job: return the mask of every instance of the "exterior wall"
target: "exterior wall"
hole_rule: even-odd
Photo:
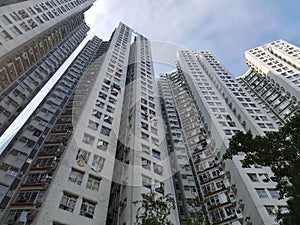
[[[0,172],[0,220],[7,225],[16,223],[53,225],[70,224],[134,224],[138,207],[133,202],[142,200],[142,194],[153,190],[158,196],[169,193],[176,198],[176,210],[169,217],[174,224],[186,224],[186,220],[196,212],[187,204],[190,199],[200,198],[210,224],[255,224],[275,224],[275,212],[286,210],[286,200],[278,200],[278,193],[275,189],[276,185],[271,179],[272,171],[268,168],[255,164],[247,168],[242,168],[243,155],[236,156],[231,160],[221,162],[222,155],[226,152],[231,137],[238,131],[250,131],[258,136],[270,131],[275,131],[293,116],[299,113],[299,48],[281,40],[250,50],[246,53],[247,63],[251,68],[247,73],[235,80],[210,52],[178,52],[177,71],[161,75],[158,89],[154,76],[150,41],[121,22],[114,32],[109,42],[103,42],[96,37],[90,41],[10,144],[1,155]],[[66,2],[33,0],[7,5],[0,8],[0,78],[1,82],[0,109],[0,134],[24,107],[84,38],[88,29],[83,20],[83,13],[95,0],[70,1]]]
[[[84,38],[89,28],[84,22],[83,12],[89,8],[94,1],[71,1],[64,3],[52,0],[53,1],[25,1],[18,3],[0,7],[0,94],[0,122],[0,134],[2,134],[11,122],[16,118],[26,105],[58,69]]]
[[[62,25],[64,24],[64,20],[70,17],[88,9],[95,0],[90,0],[72,1],[68,2],[29,0],[31,1],[22,2],[1,7],[0,10],[1,19],[0,23],[3,30],[2,31],[1,40],[0,57],[2,57],[17,47],[20,47],[30,40],[35,39],[45,32],[50,30],[58,24]]]
[[[300,70],[300,62],[299,58],[300,48],[293,45],[282,40],[276,41],[250,50],[245,53],[246,57],[246,61],[250,68],[249,71],[239,78],[241,82],[258,100],[258,102],[268,109],[274,118],[277,118],[279,126],[281,125],[295,115],[299,113],[299,98],[300,96],[299,92],[300,78],[299,74]]]
[[[188,182],[184,185],[187,177],[194,177],[193,167],[189,162],[190,154],[188,154],[188,148],[185,143],[186,143],[181,127],[180,121],[177,112],[176,108],[176,104],[173,99],[173,92],[170,86],[170,82],[167,77],[162,74],[158,82],[161,99],[162,111],[163,119],[167,127],[166,132],[166,139],[169,155],[171,167],[173,183],[176,199],[176,207],[180,220],[180,224],[186,224],[186,222],[194,212],[190,204],[192,203],[189,201],[197,201],[201,196],[199,192],[198,187],[192,180]]]
[[[274,120],[268,115],[267,110],[261,107],[257,102],[229,73],[210,53],[206,52],[195,53],[189,52],[180,52],[178,59],[178,67],[184,76],[190,91],[198,106],[201,112],[201,116],[206,124],[211,138],[218,157],[221,157],[228,147],[230,137],[239,130],[250,130],[255,134],[263,134],[268,131],[276,131],[278,126]],[[269,168],[263,168],[256,164],[252,168],[242,169],[241,164],[242,156],[238,156],[233,162],[227,161],[225,165],[225,170],[230,172],[231,190],[237,194],[237,202],[236,207],[244,214],[244,218],[239,221],[245,223],[250,221],[254,224],[261,224],[261,220],[265,224],[275,224],[274,215],[267,212],[268,206],[284,207],[286,205],[285,200],[280,201],[268,195],[268,191],[275,189],[276,184],[270,180],[272,174]],[[242,177],[242,179],[236,180],[236,177]],[[252,176],[257,176],[257,181]]]
[[[225,224],[229,223],[236,224],[240,224],[239,220],[241,216],[239,209],[235,207],[236,201],[235,194],[231,191],[227,176],[225,173],[215,150],[207,129],[204,125],[199,112],[183,75],[177,72],[161,76],[161,80],[168,81],[169,85],[164,90],[170,90],[175,104],[179,123],[183,133],[185,143],[180,150],[181,154],[177,159],[182,169],[190,166],[190,174],[181,174],[182,187],[184,191],[178,200],[178,205],[181,205],[181,198],[186,198],[185,206],[188,210],[187,219],[200,212],[188,205],[188,201],[199,197],[200,201],[200,207],[205,209],[208,223],[213,224]],[[181,157],[185,152],[185,158]],[[175,178],[175,184],[178,179]],[[181,223],[185,224],[186,220]],[[177,185],[181,185],[178,181]]]
[[[28,121],[1,155],[2,161],[1,174],[1,193],[6,193],[1,199],[1,220],[6,224],[13,224],[17,222],[23,222],[23,224],[36,224],[38,213],[42,213],[44,208],[53,201],[47,199],[48,191],[50,196],[53,183],[53,179],[57,171],[57,167],[63,159],[64,152],[72,131],[72,105],[69,101],[84,70],[90,62],[92,58],[86,60],[86,55],[94,55],[100,42],[96,37],[93,41],[89,42],[64,75],[60,79]],[[44,224],[53,224],[45,222]]]
[[[114,197],[112,201],[112,209],[117,210],[115,216],[111,216],[113,224],[134,224],[138,206],[131,203],[135,201],[142,200],[142,193],[147,193],[151,190],[155,191],[158,195],[172,193],[171,181],[170,179],[171,175],[164,137],[164,128],[161,122],[161,117],[160,100],[158,97],[158,90],[155,81],[151,55],[151,48],[149,40],[140,34],[136,33],[131,47],[129,63],[123,108],[123,118],[121,126],[123,128],[119,140],[119,160],[122,160],[124,164],[115,165],[115,181],[112,193]],[[178,218],[172,214],[169,218],[174,222]],[[119,182],[116,181],[119,176]]]
[[[124,30],[124,25],[120,24],[116,30],[110,42],[110,47],[106,54],[97,59],[85,73],[95,73],[95,79],[89,81],[93,83],[93,87],[85,98],[85,103],[76,123],[70,145],[66,148],[66,155],[50,190],[49,195],[49,199],[55,199],[55,201],[47,201],[36,224],[46,224],[55,219],[67,224],[106,224],[106,220],[113,172],[113,167],[114,163],[121,117],[121,109],[124,95],[122,93],[124,89],[130,45],[125,45],[126,48],[117,48],[118,42],[122,42],[126,43],[130,38],[130,34]],[[76,196],[76,203],[71,213],[67,206],[64,212],[59,206],[66,193]],[[79,184],[70,184],[71,169],[80,171],[83,175],[83,181]],[[101,180],[98,190],[92,190],[88,189],[87,180],[92,176]],[[92,206],[93,210],[83,208],[84,201],[88,201]],[[120,88],[119,90],[112,84],[117,84]],[[115,59],[116,63],[111,64]],[[84,160],[82,165],[80,160]],[[61,196],[56,199],[55,196]],[[54,210],[52,206],[56,206]],[[52,209],[50,213],[48,209]]]
[[[26,1],[28,0],[8,0],[4,2],[2,2],[0,3],[0,7],[7,5],[18,3],[21,2]]]
[[[80,25],[64,39],[53,49],[40,59],[38,63],[35,64],[13,83],[0,95],[0,134],[2,134],[5,130],[26,106],[28,103],[44,85],[55,73],[57,70],[65,61],[81,42],[85,38],[86,34],[89,29],[85,23],[83,23]]]

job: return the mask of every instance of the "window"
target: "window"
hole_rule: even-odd
[[[15,26],[14,26],[9,29],[17,36],[21,35],[23,33]]]
[[[32,184],[43,183],[47,182],[48,178],[49,178],[48,174],[44,173],[33,173],[29,174],[27,179],[26,182],[28,184]]]
[[[147,100],[146,100],[142,98],[141,101],[141,103],[145,104],[146,106],[147,104]]]
[[[81,149],[79,149],[76,157],[77,163],[81,165],[82,162],[83,163],[89,162],[88,161],[91,153],[85,150]],[[83,165],[85,164],[82,164]]]
[[[265,124],[261,123],[258,123],[259,127],[264,128],[266,128]]]
[[[147,121],[148,120],[148,116],[142,113],[141,112],[141,117],[142,119]]]
[[[154,101],[154,98],[152,96],[148,96],[148,98],[150,101]]]
[[[116,98],[119,92],[115,91],[116,90],[111,90],[111,95],[116,96]]]
[[[148,160],[144,158],[140,159],[142,160],[142,167],[146,169],[150,170],[151,165],[151,161]]]
[[[89,122],[88,127],[93,130],[96,131],[98,128],[99,124],[93,121],[89,120]]]
[[[0,20],[5,24],[7,25],[12,23],[10,19],[5,15],[1,15],[3,16],[0,16]]]
[[[69,179],[69,181],[78,185],[81,185],[83,179],[84,173],[85,172],[82,172],[73,168],[72,169],[70,173],[68,181]]]
[[[151,126],[155,126],[156,128],[157,124],[157,118],[152,118],[150,122],[151,122]]]
[[[114,108],[108,105],[107,106],[107,110],[106,108],[107,112],[114,113]]]
[[[100,98],[106,100],[107,96],[106,94],[100,92],[98,96]]]
[[[36,17],[35,18],[35,19],[39,24],[43,24],[45,22],[38,16]]]
[[[95,176],[89,175],[88,180],[86,186],[86,188],[93,190],[98,191],[100,186],[101,178],[99,178]]]
[[[159,181],[157,181],[155,180],[154,186],[154,190],[159,193],[162,194],[164,194],[164,183]]]
[[[59,208],[70,212],[73,212],[78,197],[75,195],[70,193],[64,192],[63,191],[63,195],[60,203]]]
[[[160,152],[153,149],[152,151],[152,155],[155,159],[156,158],[160,160],[161,159]]]
[[[247,174],[251,181],[254,182],[259,182],[258,178],[256,174],[249,174],[251,173]]]
[[[1,222],[5,222],[2,224],[17,224],[17,221],[16,220],[18,219],[20,223],[20,218],[24,218],[25,221],[25,217],[30,216],[30,212],[23,209],[20,210],[10,210],[8,215],[7,216],[6,220],[5,220]]]
[[[151,189],[151,178],[147,177],[143,175],[142,176],[142,183],[143,187],[145,187]]]
[[[19,203],[41,203],[43,199],[44,195],[44,192],[39,190],[23,190],[22,192],[21,190],[16,200],[15,201]]]
[[[110,91],[109,90],[109,88],[103,85],[101,88],[101,90],[105,91],[106,92]]]
[[[228,135],[232,135],[232,134],[231,130],[224,130],[225,134]]]
[[[288,206],[278,206],[278,211],[280,214],[284,214],[289,212],[288,208],[286,207]]]
[[[258,174],[260,179],[264,182],[268,183],[269,182],[271,181],[268,175],[269,174]]]
[[[265,206],[265,208],[267,211],[269,215],[276,215],[277,214],[277,210],[276,210],[275,206]]]
[[[47,141],[50,142],[62,142],[64,139],[65,138],[64,135],[56,134],[52,134],[54,135],[50,135]]]
[[[155,173],[161,175],[163,174],[163,167],[155,163],[153,163],[153,168]]]
[[[97,148],[101,150],[106,151],[108,147],[108,142],[105,141],[101,139],[98,139]]]
[[[270,194],[273,199],[279,199],[280,195],[278,190],[272,189],[268,189],[268,190]]]
[[[106,136],[110,136],[111,129],[108,128],[104,126],[102,126],[101,129],[100,133]]]
[[[146,133],[141,132],[142,139],[145,140],[149,141],[149,135],[145,134]]]
[[[21,20],[21,19],[17,13],[15,12],[11,13],[10,12],[10,16],[16,21]]]
[[[97,172],[101,172],[104,166],[105,160],[106,159],[102,157],[97,155],[96,155],[95,154],[93,159],[91,168],[95,171]]]
[[[153,127],[151,127],[151,133],[158,135],[157,134],[157,129]]]
[[[30,29],[28,25],[24,22],[23,22],[19,24],[24,31],[29,31]]]
[[[265,190],[263,189],[256,189],[257,195],[258,193],[259,198],[268,198],[268,196]]]
[[[54,158],[38,158],[34,164],[34,167],[39,168],[49,168],[53,166],[53,164],[52,164],[54,160]]]
[[[55,221],[54,221],[52,225],[67,225],[67,224]]]
[[[103,119],[103,121],[109,124],[112,124],[113,118],[108,115],[105,115]]]
[[[141,122],[141,125],[142,129],[148,130],[148,124],[143,122]]]
[[[84,134],[84,136],[82,142],[88,144],[89,145],[93,145],[95,139],[96,138],[92,136],[87,134]]]
[[[97,110],[93,109],[92,115],[98,119],[100,119],[102,114],[102,113]]]
[[[9,33],[6,31],[4,30],[0,32],[0,34],[2,37],[2,38],[6,40],[6,41],[11,40],[13,39]]]
[[[154,104],[150,102],[149,101],[149,105],[151,108],[155,108],[155,104]]]
[[[92,201],[85,199],[83,199],[80,211],[80,215],[87,217],[92,219],[93,217],[96,205],[96,203]]]
[[[142,152],[148,155],[150,155],[150,148],[148,146],[144,145],[142,145]]]
[[[100,108],[103,108],[105,104],[99,100],[96,100],[96,104],[95,105]]]
[[[159,146],[159,140],[153,137],[151,137],[151,139],[152,143],[156,145],[157,146]]]
[[[37,27],[37,25],[33,19],[31,19],[27,20],[27,21],[29,25],[32,29],[36,27]]]
[[[109,97],[109,102],[113,104],[116,104],[116,99],[115,99],[111,97]]]

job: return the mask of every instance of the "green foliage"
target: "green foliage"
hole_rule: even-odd
[[[175,208],[175,205],[174,200],[170,194],[159,196],[158,197],[156,193],[152,191],[146,194],[144,192],[142,195],[143,200],[133,202],[133,204],[137,205],[141,205],[138,209],[136,217],[136,225],[172,225],[171,221],[167,218]]]
[[[253,136],[250,131],[245,134],[241,132],[237,133],[232,139],[230,143],[229,148],[224,155],[224,159],[229,159],[241,152],[246,154],[245,159],[243,162],[243,166],[247,166],[256,163],[265,166],[269,166],[274,174],[272,180],[277,182],[277,188],[280,192],[281,198],[286,197],[290,200],[287,201],[288,205],[289,213],[283,215],[279,214],[277,218],[278,218],[281,224],[287,225],[298,224],[300,212],[300,132],[300,115],[295,117],[276,132],[268,132],[265,137],[257,136]]]
[[[201,201],[198,195],[195,199],[191,199],[187,202],[191,208],[193,212],[189,217],[187,220],[187,225],[202,225],[209,224],[207,217],[206,211],[201,207]]]

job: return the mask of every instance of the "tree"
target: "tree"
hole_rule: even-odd
[[[272,180],[277,182],[277,188],[280,192],[280,198],[286,197],[289,211],[289,213],[281,214],[279,211],[277,218],[281,224],[288,225],[299,224],[300,207],[300,114],[280,128],[278,132],[270,132],[263,136],[253,136],[250,131],[246,133],[240,132],[235,135],[230,142],[229,148],[224,155],[224,159],[229,159],[241,152],[245,153],[245,158],[243,161],[243,166],[248,166],[255,163],[265,166],[269,166],[274,174]]]
[[[143,193],[142,196],[143,200],[133,202],[133,204],[138,205],[142,205],[138,208],[136,218],[136,225],[172,225],[171,221],[167,218],[171,213],[171,211],[175,209],[175,205],[174,200],[170,194],[165,195],[157,196],[156,192],[150,191],[152,192],[147,193]]]
[[[187,225],[202,225],[209,224],[207,217],[206,211],[205,211],[201,205],[202,205],[199,196],[197,196],[197,197],[193,199],[189,199],[188,202],[187,202],[191,209],[193,213],[191,213],[191,214],[187,220]]]

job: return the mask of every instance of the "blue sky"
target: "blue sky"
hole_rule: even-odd
[[[107,40],[113,30],[118,24],[121,21],[140,33],[144,35],[155,42],[154,46],[164,46],[171,51],[165,52],[165,59],[153,59],[162,62],[162,64],[172,64],[175,60],[175,50],[180,49],[185,49],[195,51],[211,51],[227,69],[235,76],[242,75],[247,69],[244,58],[244,51],[278,39],[283,39],[300,47],[300,36],[299,32],[300,26],[300,0],[202,0],[142,0],[138,1],[134,0],[97,0],[94,5],[86,14],[87,23],[92,28],[91,33]],[[162,48],[156,48],[153,55],[160,55],[155,51],[159,50],[161,55]]]

